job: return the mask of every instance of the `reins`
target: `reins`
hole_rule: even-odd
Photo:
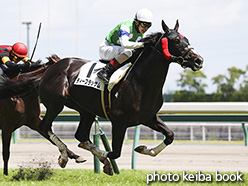
[[[130,68],[125,77],[124,80],[125,81],[131,71],[139,59],[143,53],[145,49],[144,47],[143,49],[138,56]],[[160,52],[156,47],[161,39],[162,39],[165,34],[162,34],[161,36],[156,43],[155,46],[151,47],[153,48],[159,52],[160,54]]]
[[[144,51],[144,49],[143,49],[138,56],[128,71],[123,81],[125,81],[128,76],[133,68],[134,66],[137,62],[143,53]]]

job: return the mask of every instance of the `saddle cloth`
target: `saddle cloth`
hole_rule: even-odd
[[[106,65],[100,62],[93,61],[87,63],[81,67],[79,74],[74,83],[76,85],[86,86],[89,87],[103,91],[105,86],[104,82],[97,76],[98,71]],[[111,91],[114,86],[119,83],[119,82],[124,76],[128,69],[131,65],[131,63],[128,63],[115,71],[112,75],[109,82],[108,87],[108,91]]]

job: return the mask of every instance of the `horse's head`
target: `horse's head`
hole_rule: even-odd
[[[174,29],[169,29],[169,28],[162,19],[162,27],[165,33],[161,36],[162,47],[163,53],[166,59],[175,62],[179,63],[184,68],[188,67],[192,69],[194,71],[200,70],[202,67],[203,62],[203,58],[194,50],[192,46],[190,46],[189,41],[185,36],[182,35],[178,32],[179,24],[177,19]]]

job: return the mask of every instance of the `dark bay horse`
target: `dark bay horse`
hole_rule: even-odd
[[[167,146],[172,143],[174,136],[173,132],[168,128],[156,114],[162,106],[163,101],[162,94],[162,90],[167,74],[170,62],[178,62],[184,67],[188,67],[195,71],[202,68],[203,58],[190,47],[188,39],[182,35],[178,33],[179,23],[177,22],[174,29],[169,29],[167,25],[162,20],[162,26],[164,33],[155,33],[144,39],[145,45],[144,49],[137,50],[133,55],[131,61],[135,61],[127,77],[120,81],[118,85],[111,91],[111,107],[108,112],[108,116],[112,124],[112,152],[107,152],[99,150],[89,139],[90,129],[94,120],[96,115],[106,118],[103,110],[101,106],[101,98],[100,91],[87,87],[73,85],[73,83],[78,75],[80,67],[87,63],[87,60],[72,58],[66,58],[57,63],[44,73],[40,85],[40,97],[47,109],[46,115],[40,125],[41,129],[46,132],[48,137],[57,145],[61,153],[62,162],[67,163],[66,147],[52,131],[51,126],[55,118],[62,110],[64,105],[78,111],[81,117],[79,125],[75,135],[76,139],[80,141],[79,147],[83,148],[90,151],[100,159],[104,164],[104,172],[108,174],[112,175],[112,170],[107,158],[114,159],[118,158],[121,154],[121,150],[125,133],[127,128],[141,124],[161,133],[167,137],[161,144],[154,148],[150,149],[144,146],[136,147],[137,152],[148,155],[155,156]]]
[[[31,89],[33,90],[21,96],[3,99],[0,99],[0,129],[2,129],[2,153],[4,164],[4,174],[8,176],[8,162],[10,155],[10,144],[12,132],[23,125],[25,125],[34,130],[38,132],[45,137],[44,133],[39,129],[39,125],[42,119],[40,116],[40,104],[38,98],[38,89]],[[15,80],[22,81],[23,78],[27,78],[31,77],[40,78],[44,72],[45,68],[49,68],[59,58],[54,55],[48,59],[50,61],[43,66],[34,71],[20,74]],[[78,156],[72,152],[68,150],[69,156],[80,161]],[[81,160],[82,162],[82,157]]]
[[[80,141],[79,147],[83,148],[90,151],[99,158],[104,165],[104,172],[110,175],[114,174],[108,159],[115,159],[120,157],[125,133],[127,128],[141,124],[161,133],[166,137],[164,141],[156,147],[149,149],[145,146],[138,146],[135,150],[140,153],[152,156],[156,156],[160,152],[168,145],[172,143],[174,138],[174,134],[157,115],[157,113],[163,104],[162,89],[166,78],[170,63],[175,62],[179,64],[184,68],[188,67],[195,71],[202,69],[203,59],[190,45],[188,39],[178,32],[179,24],[177,20],[174,29],[169,29],[167,25],[162,21],[163,32],[154,33],[144,39],[144,48],[136,50],[128,61],[133,63],[125,76],[112,90],[108,95],[108,89],[106,91],[111,102],[111,108],[109,105],[107,113],[101,101],[101,91],[89,87],[79,86],[74,84],[80,70],[84,65],[89,63],[88,60],[73,58],[64,58],[48,69],[43,75],[39,87],[39,91],[40,97],[47,110],[46,114],[40,125],[41,130],[56,144],[61,154],[59,163],[66,164],[68,160],[68,155],[66,150],[66,146],[53,132],[51,127],[53,122],[56,117],[62,110],[64,106],[74,109],[80,113],[80,122],[77,130],[75,134],[76,139]],[[112,124],[112,152],[108,152],[100,150],[91,142],[89,136],[91,127],[97,115],[105,118],[109,118]]]

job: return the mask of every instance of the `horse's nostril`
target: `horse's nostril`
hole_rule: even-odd
[[[203,63],[203,59],[201,58],[196,58],[195,61],[196,64],[201,65]]]

